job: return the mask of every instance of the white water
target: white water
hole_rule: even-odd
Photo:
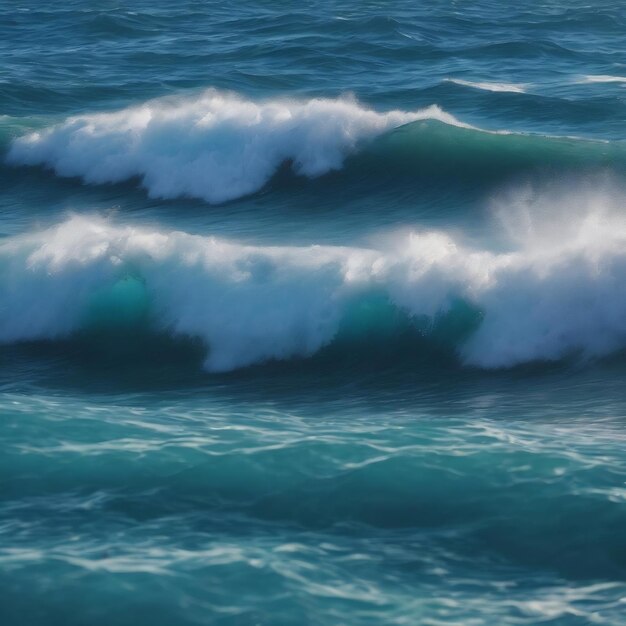
[[[501,197],[494,205],[512,248],[506,253],[468,247],[444,232],[416,232],[401,236],[376,249],[324,246],[300,247],[254,247],[214,238],[122,226],[94,217],[74,217],[49,230],[4,240],[0,245],[0,342],[64,337],[84,327],[93,307],[109,307],[113,317],[123,316],[134,301],[118,297],[129,277],[146,293],[153,326],[175,335],[200,336],[208,346],[206,365],[209,370],[227,370],[267,360],[310,355],[334,340],[349,304],[374,291],[386,293],[392,303],[412,315],[432,317],[449,309],[452,298],[462,298],[480,309],[485,315],[479,328],[460,349],[464,362],[483,367],[504,367],[539,359],[559,359],[577,350],[588,356],[601,356],[626,347],[626,219],[619,214],[621,197],[617,191],[582,187],[567,196],[558,191],[538,193],[531,189]]]
[[[487,82],[481,81],[475,82],[462,79],[450,78],[445,80],[459,85],[486,91],[497,92],[522,93],[526,92],[527,85],[523,84],[518,84],[498,82]]]
[[[587,83],[626,83],[626,77],[610,75],[585,75],[580,82]]]
[[[196,97],[184,99],[160,99],[115,112],[71,117],[59,125],[25,135],[13,141],[7,162],[18,165],[42,165],[52,168],[58,176],[83,178],[87,183],[114,183],[138,177],[151,196],[161,198],[196,197],[215,204],[259,191],[283,163],[289,162],[295,173],[313,177],[341,168],[345,158],[363,142],[393,128],[421,119],[433,119],[462,126],[455,118],[435,106],[413,112],[393,111],[382,113],[366,109],[351,98],[333,99],[249,101],[235,94],[209,90]]]

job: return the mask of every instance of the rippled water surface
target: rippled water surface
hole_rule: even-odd
[[[10,625],[407,625],[624,624],[626,612],[626,295],[626,142],[626,8],[617,0],[593,2],[268,2],[0,1],[0,512],[0,623]]]

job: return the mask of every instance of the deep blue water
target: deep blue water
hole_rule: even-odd
[[[626,620],[626,224],[626,6],[620,2],[383,2],[33,1],[0,2],[0,624],[15,625],[404,625],[623,624]]]

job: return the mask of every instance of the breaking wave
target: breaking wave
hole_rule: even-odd
[[[250,101],[233,94],[210,90],[193,99],[160,99],[115,112],[72,117],[59,125],[30,133],[15,140],[8,153],[8,162],[13,164],[49,166],[60,176],[82,178],[89,183],[114,183],[138,177],[151,196],[163,198],[194,197],[216,204],[246,195],[260,190],[284,163],[288,162],[295,173],[313,177],[341,168],[346,157],[355,151],[359,144],[388,130],[417,120],[434,119],[453,124],[461,123],[435,106],[413,112],[395,111],[380,113],[364,108],[350,98],[336,99]]]
[[[332,99],[250,101],[231,93],[209,90],[194,98],[164,98],[114,112],[74,116],[59,124],[28,131],[15,118],[2,125],[3,132],[24,133],[11,141],[6,160],[11,165],[42,165],[63,177],[78,177],[91,184],[116,183],[137,178],[153,198],[195,197],[213,204],[235,199],[261,190],[283,167],[294,174],[313,178],[338,170],[358,181],[374,178],[408,178],[411,184],[452,185],[456,180],[468,179],[472,185],[489,185],[502,178],[517,177],[529,170],[537,173],[604,168],[626,171],[626,148],[623,141],[611,142],[480,130],[455,118],[434,105],[421,110],[380,112],[368,109],[350,98]]]
[[[365,346],[381,333],[392,342],[402,333],[448,338],[462,364],[488,368],[507,367],[536,360],[558,360],[575,354],[585,357],[603,356],[626,347],[626,298],[621,295],[626,277],[626,218],[619,214],[620,191],[589,187],[564,195],[555,191],[519,190],[493,204],[508,242],[507,251],[482,249],[444,232],[415,232],[394,237],[377,247],[259,247],[211,237],[118,225],[97,217],[74,216],[52,229],[5,239],[0,244],[0,341],[6,343],[68,337],[83,331],[139,326],[176,336],[200,338],[206,350],[205,367],[211,371],[225,371],[266,361],[309,356],[347,336]]]

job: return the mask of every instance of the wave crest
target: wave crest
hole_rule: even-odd
[[[263,187],[283,163],[288,162],[295,173],[315,177],[341,167],[345,159],[360,143],[393,128],[421,119],[435,119],[454,124],[461,124],[436,106],[413,112],[395,111],[380,113],[364,108],[351,98],[333,99],[249,101],[230,93],[209,90],[193,99],[162,99],[114,112],[71,117],[59,125],[17,138],[12,144],[7,157],[9,163],[21,165],[46,165],[62,177],[82,177],[87,183],[114,183],[138,177],[151,195],[159,198],[196,197],[215,204],[255,192]]]
[[[290,247],[248,246],[215,238],[121,226],[96,218],[74,217],[50,230],[5,240],[0,246],[0,341],[9,342],[63,337],[101,323],[150,325],[154,330],[201,338],[207,347],[206,367],[213,371],[224,371],[268,360],[310,356],[346,333],[362,327],[357,340],[366,344],[372,341],[372,331],[390,324],[410,324],[416,333],[427,334],[461,301],[475,313],[467,332],[457,334],[455,347],[464,363],[484,367],[507,367],[534,360],[556,360],[577,352],[587,356],[602,356],[626,347],[626,298],[621,296],[626,278],[626,221],[613,209],[621,200],[590,188],[558,199],[528,191],[502,200],[514,249],[506,253],[473,248],[443,232],[414,232],[378,249],[328,246]],[[557,201],[568,220],[541,221],[548,206],[554,214]],[[386,306],[369,306],[373,297]],[[391,307],[400,317],[388,314]]]

